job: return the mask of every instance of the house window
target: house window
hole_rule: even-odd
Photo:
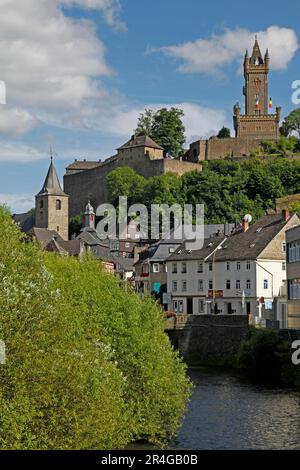
[[[158,263],[154,263],[153,266],[153,273],[158,273],[159,271],[159,264]]]
[[[237,280],[236,283],[236,289],[240,289],[241,288],[241,284],[240,280]]]
[[[226,282],[226,289],[229,290],[231,289],[231,282],[232,281],[228,280]]]
[[[179,313],[183,313],[183,301],[181,300],[179,301],[178,302],[178,311]]]
[[[61,204],[61,200],[56,200],[56,210],[61,210],[61,206],[62,208]]]
[[[186,272],[187,274],[187,266],[186,262],[183,262],[182,265],[182,271],[181,272],[185,274]]]
[[[130,248],[130,243],[126,242],[125,244],[125,248]]]
[[[40,200],[40,206],[39,204],[41,210],[42,208],[43,210],[44,205],[44,201],[42,200]]]
[[[172,268],[172,272],[173,274],[177,274],[178,270],[177,272],[177,263],[173,263]]]
[[[282,270],[285,271],[286,271],[286,264],[284,261],[282,264]]]
[[[209,280],[209,290],[212,290],[213,288],[213,281],[211,280]]]
[[[247,280],[246,283],[246,289],[249,289],[247,290],[251,289],[251,280]]]
[[[236,264],[236,269],[239,271],[241,268],[241,264],[242,263],[238,262]]]
[[[204,313],[204,301],[199,299],[198,302],[198,313]]]
[[[172,291],[175,292],[177,292],[178,284],[177,286],[177,281],[173,281],[172,287]]]
[[[285,253],[286,251],[286,244],[284,241],[282,244],[282,252]]]
[[[60,230],[60,227],[58,225],[57,227],[57,232],[61,231]]]
[[[203,280],[198,280],[198,291],[201,292],[203,291]]]
[[[187,291],[187,281],[183,280],[185,281],[182,281],[182,291],[185,292]]]
[[[203,273],[203,264],[204,263],[200,262],[198,264],[198,273]]]
[[[227,262],[226,265],[226,270],[229,271],[230,271],[231,267],[230,262]]]
[[[265,290],[269,288],[269,282],[266,278],[264,281],[264,288]]]
[[[179,301],[175,300],[173,302],[173,309],[174,313],[178,313],[178,302]]]
[[[174,253],[175,252],[175,248],[174,247],[170,247],[169,249],[169,253]]]
[[[209,271],[212,271],[213,269],[213,263],[211,262],[209,262]]]
[[[250,271],[251,269],[251,265],[250,261],[247,261],[246,266],[246,270]]]

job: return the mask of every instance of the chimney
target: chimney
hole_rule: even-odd
[[[243,220],[242,225],[243,231],[244,233],[248,231],[249,229],[249,222],[245,220]]]
[[[282,212],[282,219],[285,223],[290,217],[290,214],[289,209],[283,209]]]

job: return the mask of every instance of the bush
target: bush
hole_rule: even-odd
[[[282,369],[283,365],[287,360],[290,362],[289,348],[287,343],[282,341],[277,332],[271,330],[251,328],[249,337],[241,343],[240,349],[237,358],[239,366],[245,369],[249,376],[262,382],[274,382],[280,384],[282,377]]]
[[[0,449],[102,449],[121,448],[131,441],[143,437],[157,443],[163,443],[177,432],[191,386],[185,376],[185,367],[171,347],[164,330],[162,311],[150,300],[141,301],[132,291],[125,292],[116,278],[102,271],[100,263],[89,258],[81,260],[42,252],[35,244],[25,243],[19,230],[12,222],[9,214],[0,207],[0,277],[0,338],[5,341],[7,350],[7,364],[0,366]]]

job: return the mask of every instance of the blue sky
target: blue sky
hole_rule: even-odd
[[[214,134],[223,125],[232,126],[232,106],[237,101],[243,102],[241,64],[246,47],[251,47],[256,32],[263,50],[268,45],[271,55],[270,95],[275,106],[282,105],[284,116],[296,107],[291,102],[291,83],[300,78],[299,20],[300,6],[294,1],[285,2],[252,0],[251,7],[245,8],[245,2],[216,0],[209,2],[190,0],[73,0],[26,0],[0,0],[0,80],[4,81],[7,89],[6,104],[0,104],[0,202],[5,202],[16,212],[27,210],[33,205],[33,196],[40,190],[49,162],[49,147],[53,146],[57,168],[62,179],[65,166],[76,158],[101,159],[113,155],[116,148],[130,137],[139,113],[146,107],[181,106],[185,112],[187,145],[193,140]]]

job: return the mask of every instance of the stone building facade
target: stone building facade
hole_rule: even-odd
[[[57,173],[51,158],[51,162],[45,181],[41,190],[36,196],[35,217],[35,227],[57,232],[63,240],[68,240],[69,236],[69,196],[62,190]]]
[[[118,149],[116,155],[107,159],[104,162],[76,161],[67,167],[64,179],[64,189],[70,197],[70,216],[74,216],[81,213],[86,201],[90,200],[94,207],[98,207],[100,204],[108,201],[108,194],[106,180],[107,175],[112,171],[117,168],[126,166],[131,168],[141,175],[147,178],[164,174],[170,172],[180,175],[193,171],[201,171],[202,167],[198,163],[188,162],[165,158],[163,149],[151,139],[146,136],[141,136],[137,137],[133,136],[129,141]]]
[[[254,152],[259,149],[263,140],[276,140],[279,136],[279,126],[281,115],[281,108],[277,107],[274,113],[268,113],[273,107],[272,99],[269,96],[269,92],[268,79],[270,67],[270,59],[268,49],[263,57],[257,40],[256,38],[251,57],[246,53],[244,60],[244,72],[245,84],[243,89],[243,93],[245,98],[245,113],[244,115],[238,102],[234,107],[234,113],[233,120],[235,132],[235,137],[222,139],[214,137],[208,140],[202,140],[192,143],[185,157],[186,160],[194,162],[204,160],[211,160],[223,158],[228,156],[237,157],[249,156]]]

